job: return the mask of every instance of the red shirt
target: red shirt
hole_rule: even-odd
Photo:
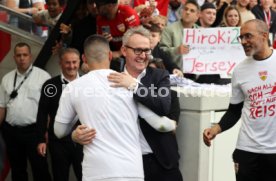
[[[138,15],[135,10],[130,7],[131,6],[122,5],[118,5],[118,11],[115,18],[113,20],[109,20],[104,17],[100,16],[97,17],[97,33],[99,34],[103,34],[102,29],[106,27],[109,27],[110,34],[111,34],[113,38],[111,42],[110,41],[111,49],[117,51],[118,49],[119,51],[122,44],[122,37],[129,27],[132,27],[140,25],[140,21]]]
[[[157,3],[157,8],[159,11],[160,15],[167,16],[167,15],[169,0],[155,0],[158,4]],[[145,3],[146,0],[134,0],[134,7],[138,6],[142,4],[146,4]]]

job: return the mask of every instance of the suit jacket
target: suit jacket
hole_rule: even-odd
[[[170,73],[172,73],[174,69],[178,69],[181,70],[172,60],[172,58],[169,53],[162,50],[159,43],[154,47],[154,49],[152,51],[152,56],[155,58],[161,58],[164,64],[164,65],[169,72]]]
[[[253,14],[254,14],[256,18],[261,20],[265,21],[265,16],[263,10],[263,8],[259,5],[255,5],[257,6],[254,6],[252,10],[251,10]],[[269,30],[272,34],[273,32],[273,36],[276,32],[276,12],[270,8],[271,15],[270,26],[270,30]]]
[[[141,88],[149,91],[151,90],[147,89],[153,85],[157,88],[155,90],[156,96],[158,91],[163,90],[160,88],[167,88],[169,91],[167,96],[157,96],[155,97],[149,94],[147,96],[143,96],[143,91],[140,95],[138,94],[134,94],[134,99],[141,103],[149,108],[157,114],[161,116],[169,115],[172,107],[171,106],[171,96],[169,76],[168,72],[164,70],[159,69],[155,69],[148,67],[146,73],[146,75],[140,80],[143,85],[139,84],[138,91],[140,87]],[[168,169],[174,168],[178,167],[178,161],[180,157],[178,152],[178,148],[175,135],[173,132],[163,133],[157,131],[150,126],[146,121],[140,118],[140,123],[141,129],[146,139],[152,150],[154,155],[163,168]],[[171,117],[178,120],[179,113],[176,109],[177,114],[172,114]],[[179,103],[175,93],[173,101],[176,97],[176,101],[175,100],[174,105],[179,107]]]
[[[54,131],[54,124],[56,113],[58,109],[60,96],[61,96],[64,84],[61,80],[61,75],[52,78],[46,81],[43,85],[41,91],[41,96],[39,102],[38,112],[37,117],[37,131],[39,143],[46,143],[45,134],[48,130],[48,136],[50,140],[54,140],[71,141],[71,136],[69,135],[61,139],[59,139],[55,136]],[[48,114],[50,118],[49,126],[49,129],[47,129],[48,121]],[[48,90],[50,94],[48,96]]]
[[[0,156],[1,154],[0,161],[0,173],[2,173],[2,169],[4,168],[4,163],[5,157],[6,153],[5,155],[6,151],[5,153],[5,143],[2,137],[1,130],[0,133]]]

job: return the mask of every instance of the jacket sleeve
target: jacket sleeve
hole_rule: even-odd
[[[171,95],[170,86],[169,75],[167,71],[161,70],[157,70],[156,68],[156,71],[160,71],[160,74],[156,74],[152,75],[149,74],[144,77],[141,81],[143,83],[139,83],[137,91],[134,94],[134,99],[147,107],[160,116],[165,116],[169,114],[171,103]]]
[[[179,47],[174,47],[173,42],[173,33],[167,26],[163,31],[161,37],[160,47],[166,52],[167,52],[171,55],[176,55],[177,53],[177,48]]]
[[[41,94],[39,102],[38,111],[36,120],[37,134],[39,143],[45,143],[46,141],[45,136],[46,131],[47,133],[48,118],[49,112],[49,106],[50,98],[46,95],[44,91],[46,86],[47,86],[48,82],[47,80],[43,85],[41,90]]]
[[[179,120],[180,112],[180,107],[179,98],[177,96],[177,92],[173,90],[171,90],[171,108],[169,113],[168,116],[170,119],[175,120],[178,124]]]

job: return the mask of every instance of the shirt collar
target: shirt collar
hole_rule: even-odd
[[[19,76],[26,76],[28,73],[33,67],[32,63],[27,70],[23,73],[20,73],[18,69],[17,67],[16,69],[16,74]]]
[[[140,81],[146,74],[146,67],[138,76],[136,79],[140,82]],[[126,65],[124,68],[124,72],[128,74],[129,74],[126,68]]]
[[[61,73],[61,82],[64,84],[66,84],[67,81],[67,83],[72,82],[70,80],[66,79],[62,72]],[[79,73],[77,73],[76,79],[79,78]]]

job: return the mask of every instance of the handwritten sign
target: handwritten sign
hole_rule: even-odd
[[[190,50],[189,54],[183,55],[183,70],[185,73],[202,74],[221,74],[223,77],[231,75],[235,66],[240,62],[246,58],[246,56],[241,45],[238,41],[238,37],[240,33],[240,28],[236,27],[226,27],[222,28],[210,28],[188,29],[184,29],[183,40],[183,45],[189,45]]]

